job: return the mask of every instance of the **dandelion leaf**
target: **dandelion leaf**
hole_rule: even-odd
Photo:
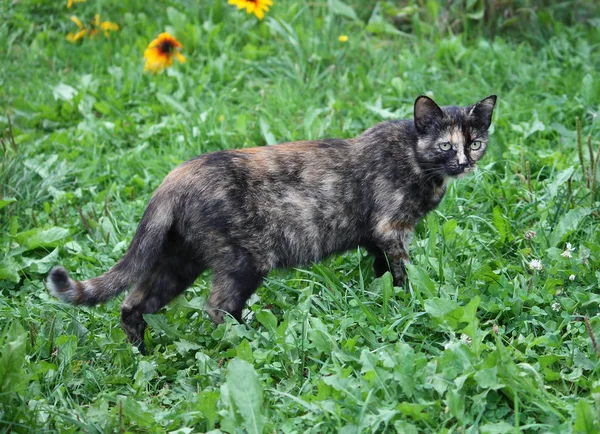
[[[259,434],[263,432],[265,422],[263,414],[263,390],[257,373],[252,364],[238,358],[233,358],[229,364],[226,382],[229,392],[231,400],[237,413],[241,416],[243,421],[242,426],[249,434]]]
[[[27,333],[19,323],[15,321],[9,328],[7,327],[5,334],[2,339],[0,363],[0,397],[0,401],[9,394],[17,391],[24,385],[22,375],[23,365],[25,361],[26,341]]]

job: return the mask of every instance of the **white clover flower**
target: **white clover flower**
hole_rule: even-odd
[[[558,302],[556,302],[551,305],[551,306],[554,311],[560,311],[561,306],[560,305]]]
[[[463,333],[460,337],[460,340],[468,346],[470,346],[472,343],[472,339],[467,335]]]
[[[534,259],[530,261],[529,265],[530,269],[540,271],[542,271],[543,267],[541,260],[535,259]]]
[[[536,236],[536,232],[532,230],[528,230],[524,235],[525,239],[530,240],[532,239]]]
[[[574,274],[572,274],[569,276],[569,280],[571,281],[574,281],[576,277]]]
[[[576,249],[572,247],[571,243],[567,243],[566,245],[566,249],[561,255],[562,257],[569,258],[569,259],[572,258],[572,252]]]

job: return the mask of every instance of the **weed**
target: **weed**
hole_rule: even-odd
[[[261,22],[220,0],[198,2],[86,1],[67,10],[62,2],[0,2],[0,51],[4,58],[0,72],[0,226],[0,432],[201,432],[210,430],[260,432],[597,432],[600,368],[597,341],[600,331],[600,233],[598,221],[598,122],[600,39],[597,20],[569,1],[523,11],[520,2],[507,2],[525,25],[499,13],[489,2],[409,2],[398,16],[390,2],[275,1]],[[411,248],[410,292],[392,286],[389,275],[375,280],[367,253],[354,250],[307,268],[273,272],[245,311],[246,324],[212,325],[203,310],[209,290],[208,274],[163,311],[148,316],[150,355],[142,356],[126,342],[119,324],[119,299],[93,309],[75,309],[50,298],[42,283],[51,266],[61,263],[80,279],[103,273],[122,256],[153,190],[175,165],[202,152],[321,137],[351,137],[381,120],[411,116],[413,99],[424,92],[447,104],[463,104],[494,92],[499,96],[488,153],[475,174],[451,184],[442,205],[418,226]],[[155,75],[143,73],[143,52],[154,37],[165,30],[177,37],[187,60]],[[75,45],[66,40],[74,10],[81,17],[103,16],[120,26],[109,38],[85,38]]]

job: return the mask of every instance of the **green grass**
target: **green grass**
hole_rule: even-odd
[[[218,429],[224,432],[343,432],[596,433],[600,428],[600,355],[591,338],[600,339],[600,191],[594,200],[584,172],[590,165],[586,136],[591,135],[594,150],[599,146],[600,34],[597,19],[566,26],[558,20],[544,21],[543,31],[503,34],[491,40],[477,22],[464,26],[465,33],[452,35],[418,13],[397,35],[383,1],[373,12],[374,2],[353,2],[356,18],[337,2],[277,1],[262,23],[222,1],[144,2],[140,0],[89,0],[66,10],[66,2],[5,2],[0,5],[0,109],[0,228],[0,432],[199,432]],[[368,255],[356,250],[304,269],[274,271],[248,305],[247,324],[213,325],[202,310],[209,291],[208,274],[163,311],[148,317],[148,356],[140,356],[126,341],[119,325],[119,298],[97,308],[79,309],[55,301],[42,284],[49,269],[59,262],[82,280],[104,272],[123,254],[153,190],[176,164],[204,152],[301,139],[354,136],[382,119],[411,117],[413,100],[425,92],[442,104],[469,104],[493,93],[499,95],[489,150],[476,175],[454,182],[441,206],[420,224],[411,246],[410,293],[392,286],[389,276],[375,280]],[[188,61],[155,76],[142,73],[144,47],[165,29],[178,36]],[[71,45],[64,36],[75,29],[70,14],[89,21],[95,13],[120,25],[120,32]],[[575,117],[580,117],[585,170],[578,159]],[[575,248],[571,259],[561,256],[568,242]],[[542,260],[542,271],[529,268],[533,259]]]

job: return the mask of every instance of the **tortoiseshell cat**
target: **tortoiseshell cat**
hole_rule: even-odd
[[[158,188],[149,202],[128,251],[117,264],[103,275],[81,282],[71,279],[63,267],[55,267],[49,274],[47,286],[56,297],[75,305],[93,305],[103,302],[133,286],[121,307],[121,323],[131,342],[142,345],[145,324],[141,314],[154,313],[191,285],[204,269],[212,269],[212,291],[208,301],[208,314],[219,324],[228,312],[239,321],[246,301],[271,269],[306,264],[361,245],[374,255],[377,276],[390,269],[396,285],[403,285],[410,238],[417,222],[439,204],[444,195],[448,179],[472,172],[485,153],[496,96],[492,95],[470,106],[441,108],[430,98],[420,95],[414,103],[414,120],[386,121],[374,126],[355,138],[292,142],[278,145],[217,152],[201,155],[176,167]]]

